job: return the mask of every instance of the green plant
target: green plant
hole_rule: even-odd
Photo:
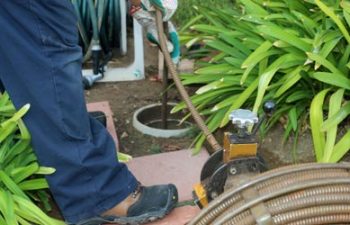
[[[349,1],[331,0],[277,0],[273,1],[257,0],[237,0],[235,7],[228,9],[201,8],[198,15],[183,27],[181,40],[189,47],[196,43],[202,44],[202,48],[191,52],[195,57],[199,58],[195,74],[183,74],[182,78],[185,85],[198,84],[203,85],[191,99],[203,115],[207,116],[207,122],[209,129],[213,131],[220,127],[224,127],[228,122],[228,115],[232,110],[242,107],[248,108],[252,107],[254,112],[260,112],[262,102],[268,99],[275,99],[278,108],[270,122],[263,127],[265,131],[283,117],[287,119],[285,126],[285,140],[293,133],[297,137],[301,128],[306,126],[309,116],[316,156],[318,162],[330,162],[337,161],[350,149],[349,138],[349,132],[342,137],[337,132],[337,128],[350,112],[350,106],[346,99],[349,95],[350,85],[349,72],[350,36],[348,31],[350,27],[350,5]],[[198,150],[206,138],[199,136],[196,148]],[[186,106],[181,102],[172,112],[180,110]],[[323,115],[328,117],[324,122]],[[335,143],[338,135],[339,142]]]
[[[208,0],[204,1],[200,0],[179,0],[178,3],[178,8],[173,18],[174,21],[177,25],[182,26],[188,22],[189,21],[196,15],[196,11],[195,8],[199,6],[200,7],[204,6],[206,7],[223,8],[228,7],[232,7],[234,3],[234,0]]]
[[[53,168],[40,167],[30,145],[30,135],[21,118],[29,109],[29,105],[24,105],[17,113],[7,94],[0,94],[0,200],[0,225],[16,225],[20,224],[27,225],[33,224],[46,225],[63,225],[64,223],[49,217],[37,206],[39,200],[45,208],[49,208],[48,197],[44,190],[49,187],[43,175],[54,173]]]

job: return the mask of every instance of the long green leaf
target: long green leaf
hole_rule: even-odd
[[[311,77],[322,82],[338,87],[350,90],[350,79],[347,78],[343,76],[343,74],[336,73],[322,72],[315,72]]]
[[[34,190],[45,189],[49,188],[48,184],[45,178],[39,178],[37,179],[33,179],[24,181],[19,184],[19,186],[22,190],[26,191],[30,190]]]
[[[242,42],[236,38],[235,37],[234,35],[225,33],[221,33],[220,35],[219,33],[219,38],[220,38],[228,43],[237,49],[245,55],[247,55],[251,54],[251,50],[247,47],[244,45],[242,45]]]
[[[330,163],[334,163],[339,161],[350,149],[350,129],[341,139],[334,147],[333,150],[331,157],[329,160]]]
[[[5,222],[6,220],[6,225],[18,225],[18,223],[15,216],[14,209],[14,202],[11,195],[6,191],[1,189],[0,190],[0,200],[1,198],[0,205],[0,215],[1,213],[4,217]]]
[[[35,174],[48,175],[53,174],[56,170],[55,168],[49,167],[45,167],[41,166],[36,172]]]
[[[30,104],[27,104],[25,105],[12,116],[11,118],[0,124],[1,127],[6,127],[8,123],[9,124],[13,122],[16,122],[26,114],[30,107]]]
[[[4,141],[7,137],[14,133],[17,129],[17,124],[16,122],[7,120],[5,125],[3,126],[0,125],[0,143]]]
[[[344,53],[342,53],[342,55],[340,59],[338,64],[338,68],[343,72],[341,73],[348,74],[346,73],[350,70],[346,67],[346,65],[349,61],[350,53],[350,45],[347,45],[347,46],[344,51]]]
[[[207,100],[210,98],[212,99],[216,99],[220,96],[226,92],[230,92],[232,89],[236,89],[231,87],[230,88],[226,88],[222,89],[214,90],[204,93],[204,94],[192,96],[191,99],[193,104],[196,105],[200,104],[202,101]],[[178,104],[171,110],[171,113],[175,113],[185,108],[186,108],[186,106],[185,102],[182,102]]]
[[[325,121],[323,123],[321,127],[322,132],[323,131],[326,131],[332,128],[332,127],[337,125],[343,121],[350,113],[350,102],[349,102],[346,104],[338,110],[335,114],[331,116]]]
[[[309,90],[297,90],[295,91],[287,97],[286,102],[287,103],[293,103],[301,100],[308,99],[312,99],[313,95],[313,93]]]
[[[283,64],[287,62],[293,58],[293,56],[289,54],[280,57],[272,63],[260,77],[259,82],[259,86],[257,96],[254,104],[253,111],[253,112],[257,113],[263,99],[264,95],[271,80],[275,74],[283,65]]]
[[[248,67],[246,69],[243,74],[240,82],[242,86],[244,84],[248,76],[254,68],[255,66],[259,64],[259,73],[260,75],[260,71],[266,69],[262,66],[261,65],[269,62],[268,61],[268,57],[278,54],[278,51],[274,50],[270,50],[270,51],[263,52],[255,57],[254,58],[254,62],[250,63]],[[249,58],[251,56],[250,54]]]
[[[216,39],[217,40],[209,40],[205,41],[206,45],[211,47],[215,49],[223,52],[234,57],[239,58],[245,58],[245,55],[243,54],[235,48],[221,41]]]
[[[343,34],[348,43],[349,45],[350,43],[350,36],[346,28],[339,18],[334,12],[334,11],[325,4],[320,0],[315,0],[315,2],[323,12],[331,18],[336,24],[339,28],[340,30]]]
[[[219,27],[213,26],[214,25],[201,24],[197,24],[190,27],[192,28],[190,29],[203,32],[210,34],[216,35],[218,33],[225,32],[223,31],[230,32],[230,30],[226,30]]]
[[[259,15],[260,16],[267,16],[269,13],[262,7],[258,4],[257,5],[254,1],[248,0],[239,0],[244,4],[245,8],[249,14]]]
[[[281,86],[276,92],[274,97],[277,98],[281,96],[283,94],[295,84],[301,79],[300,71],[304,68],[301,66],[299,66],[290,73],[285,75],[289,77],[288,78]]]
[[[203,15],[198,15],[196,16],[189,21],[184,25],[183,25],[179,31],[179,33],[182,33],[187,29],[193,25],[198,21],[200,21],[203,17]]]
[[[7,106],[10,100],[9,101],[9,96],[7,92],[3,93],[0,93],[0,106],[1,108]]]
[[[239,96],[239,94],[235,94],[237,95],[231,95],[233,96],[229,97],[218,103],[210,110],[212,111],[216,111],[218,110],[226,107],[232,105],[232,103],[236,101],[236,100]]]
[[[235,68],[232,65],[228,64],[221,64],[217,65],[213,65],[201,68],[195,71],[196,74],[227,74],[229,73],[234,74],[238,74],[242,72],[242,70]]]
[[[182,74],[181,77],[183,79],[182,82],[184,85],[197,84],[204,84],[217,80],[218,80],[225,76],[224,75],[220,73],[216,74],[203,74],[193,75],[195,74],[188,75],[186,76]]]
[[[24,198],[29,198],[26,195],[17,185],[3,170],[0,170],[0,180],[8,189],[9,190],[13,193]]]
[[[256,49],[253,53],[250,54],[247,58],[242,64],[241,68],[243,69],[248,68],[250,65],[255,64],[256,66],[256,57],[257,57],[263,53],[267,51],[272,47],[272,43],[268,41],[265,41],[264,43],[260,45],[260,47]]]
[[[47,224],[54,225],[64,225],[65,223],[61,221],[59,221],[52,219],[49,217],[43,212],[34,204],[28,200],[19,196],[14,196],[13,198],[18,205],[30,215],[35,218],[35,220],[39,221],[39,224],[44,225],[49,225]]]
[[[342,73],[339,69],[337,69],[335,65],[334,65],[326,59],[320,55],[308,52],[307,55],[309,59],[316,62],[315,66],[315,70],[317,70],[317,64],[323,65],[325,67],[333,73],[339,74],[343,74]]]
[[[12,176],[14,182],[17,183],[21,182],[22,181],[35,173],[39,168],[39,166],[36,162],[24,167],[17,168],[11,172],[11,176]]]
[[[311,45],[295,35],[287,32],[283,28],[276,25],[265,25],[257,26],[258,31],[262,33],[267,36],[270,36],[277,39],[277,40],[281,40],[303,51],[304,52],[309,52],[311,49]]]
[[[288,114],[288,121],[290,122],[291,126],[295,132],[297,130],[298,124],[297,125],[298,121],[297,109],[296,107],[292,107]]]
[[[337,125],[334,125],[327,130],[326,140],[323,157],[321,161],[325,163],[329,161],[331,157],[337,134]],[[340,109],[344,93],[344,89],[340,89],[332,95],[330,99],[329,106],[329,111],[328,116],[331,117],[337,113]]]
[[[314,98],[311,103],[310,110],[310,122],[313,141],[316,158],[318,162],[323,158],[325,142],[325,136],[324,132],[321,131],[321,127],[323,120],[323,109],[324,101],[325,97],[329,90],[330,89],[325,89],[317,94]]]

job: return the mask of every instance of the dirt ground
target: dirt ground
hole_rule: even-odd
[[[89,90],[85,91],[87,102],[108,101],[113,112],[115,125],[120,143],[120,151],[127,153],[135,157],[144,155],[170,151],[174,151],[182,149],[189,148],[192,142],[192,137],[176,138],[155,138],[151,136],[145,135],[135,129],[132,124],[132,118],[135,111],[141,107],[151,104],[161,102],[163,90],[161,81],[157,80],[158,72],[158,52],[157,48],[151,46],[145,41],[145,69],[146,79],[138,81],[128,81],[118,82],[98,83]],[[168,92],[168,98],[169,102],[178,102],[181,100],[175,88],[170,88]],[[130,59],[124,59],[133,57],[131,50],[131,54],[119,60],[126,65]]]

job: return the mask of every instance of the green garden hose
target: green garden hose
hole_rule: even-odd
[[[93,50],[100,54],[99,50],[105,55],[109,54],[114,49],[120,46],[119,40],[121,29],[120,23],[121,19],[120,10],[120,0],[71,0],[77,15],[78,19],[78,26],[80,37],[80,44],[83,50],[84,54],[84,62],[85,62],[93,57]]]
[[[104,71],[104,67],[112,57],[113,53],[117,47],[121,46],[120,40],[121,34],[121,4],[120,0],[71,0],[75,10],[78,20],[78,28],[80,36],[80,44],[82,48],[84,56],[82,62],[86,62],[91,59],[92,61],[92,68],[93,74],[83,76],[83,80],[84,88],[87,89],[91,87],[95,82],[103,78]]]

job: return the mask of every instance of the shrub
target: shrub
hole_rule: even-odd
[[[30,145],[30,135],[21,118],[29,109],[29,105],[24,105],[17,113],[7,94],[0,94],[0,225],[16,225],[20,224],[27,225],[31,224],[48,225],[63,225],[64,223],[49,217],[36,205],[40,202],[46,209],[50,208],[48,201],[48,196],[44,190],[49,187],[43,175],[54,173],[54,169],[50,168],[40,167]]]
[[[210,7],[219,8],[232,7],[234,3],[234,0],[208,0],[204,1],[198,0],[178,0],[178,8],[173,18],[176,24],[180,26],[185,24],[194,17],[196,13],[194,9],[194,8],[198,6],[201,7]]]
[[[311,127],[316,158],[320,162],[334,162],[340,160],[350,148],[350,130],[342,138],[337,129],[350,113],[350,104],[347,100],[350,88],[349,70],[350,40],[349,30],[350,24],[350,3],[346,1],[332,0],[278,0],[274,1],[254,0],[237,0],[235,7],[219,9],[202,7],[198,11],[198,15],[183,27],[181,40],[189,47],[195,44],[201,44],[202,48],[192,51],[191,57],[198,57],[198,62],[195,74],[183,74],[182,78],[185,85],[198,84],[202,85],[192,97],[194,103],[204,116],[208,116],[207,123],[211,131],[228,124],[228,115],[232,110],[243,107],[248,108],[252,107],[254,112],[260,112],[262,102],[268,99],[275,99],[278,108],[270,122],[263,127],[265,131],[282,118],[287,118],[285,133],[286,138],[292,134],[296,136],[303,127],[307,126]],[[200,135],[195,149],[199,149],[205,138]],[[180,110],[186,106],[181,103],[172,112]]]

